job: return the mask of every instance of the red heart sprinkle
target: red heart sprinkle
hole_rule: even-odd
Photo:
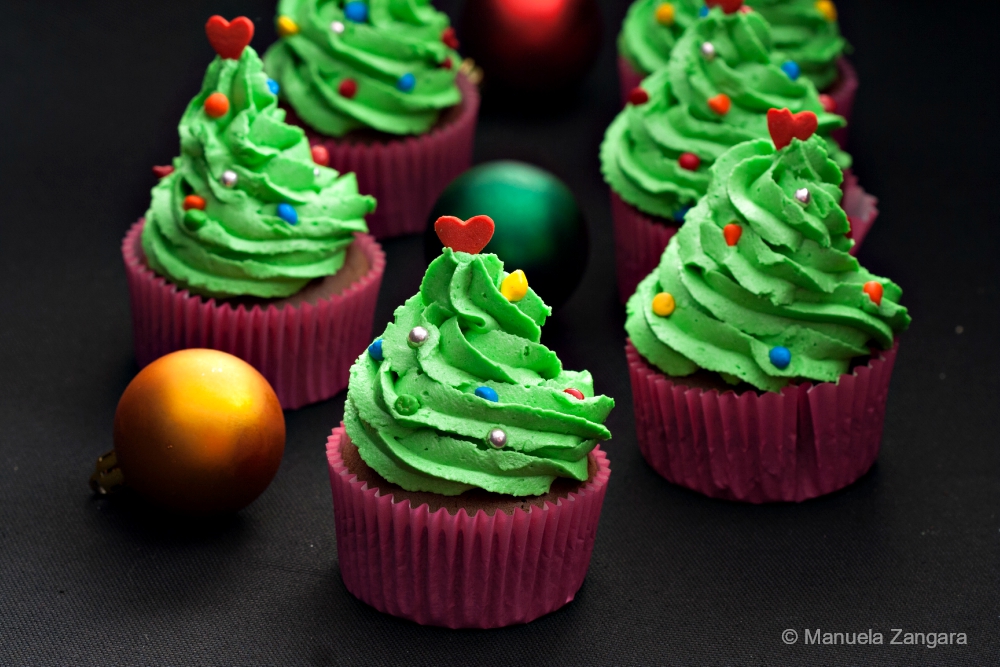
[[[454,50],[458,49],[460,44],[453,27],[448,27],[442,32],[441,39],[446,46]]]
[[[254,32],[254,24],[250,19],[244,16],[237,17],[230,22],[221,16],[216,15],[209,18],[205,26],[206,34],[211,45],[218,55],[227,59],[239,59],[245,48],[251,42]]]
[[[456,251],[474,254],[480,253],[490,241],[494,233],[495,227],[494,221],[486,215],[477,215],[465,221],[453,216],[445,216],[439,217],[434,226],[436,232],[443,245]]]
[[[640,87],[636,87],[631,90],[628,97],[628,103],[635,105],[645,104],[650,99],[647,91]]]
[[[725,14],[732,14],[739,10],[743,5],[743,0],[706,0],[706,5],[709,7],[713,7],[718,6],[722,8]]]
[[[570,395],[579,400],[584,400],[584,396],[582,392],[574,388],[568,388],[563,390],[565,393]]]
[[[152,169],[153,173],[159,178],[163,178],[174,172],[174,167],[171,165],[165,165],[163,166],[153,166]]]
[[[818,127],[818,120],[814,112],[804,111],[794,114],[788,109],[779,109],[771,108],[767,114],[768,128],[776,149],[780,150],[790,144],[792,139],[796,138],[805,141],[815,133]]]
[[[322,145],[318,144],[311,147],[311,155],[314,163],[324,166],[328,166],[330,158],[328,149]]]
[[[742,234],[742,228],[739,224],[733,223],[729,223],[723,227],[723,232],[727,245],[732,246],[736,246]]]
[[[882,300],[884,289],[881,283],[874,281],[869,281],[863,284],[863,291],[869,295],[870,299],[874,302],[876,306],[880,306]]]
[[[731,101],[728,95],[720,93],[720,94],[713,97],[708,100],[708,105],[717,115],[724,115],[728,113],[731,107]]]

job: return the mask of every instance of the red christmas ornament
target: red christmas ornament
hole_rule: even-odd
[[[743,8],[743,0],[705,0],[705,3],[709,8],[718,6],[722,8],[725,14],[732,14]]]
[[[731,107],[731,101],[728,95],[720,93],[720,94],[713,97],[708,100],[708,105],[712,111],[719,115],[724,115],[728,113]]]
[[[863,291],[869,296],[871,300],[876,306],[880,306],[883,296],[884,289],[881,283],[874,281],[868,281],[863,286]]]
[[[650,99],[648,94],[642,87],[636,87],[629,93],[628,102],[633,105],[638,105],[645,104]]]
[[[318,144],[311,147],[311,153],[314,163],[324,166],[329,166],[329,151],[325,146]]]
[[[193,209],[204,210],[206,206],[206,202],[204,198],[197,195],[192,194],[185,197],[182,204],[182,208],[185,210]]]
[[[732,246],[736,246],[742,234],[742,228],[739,224],[733,223],[729,223],[723,227],[723,232],[727,245]]]
[[[596,58],[601,43],[601,24],[600,11],[596,0],[476,0],[466,3],[461,26],[469,54],[483,70],[486,84],[517,90],[546,92],[572,87],[582,79]]]
[[[492,237],[495,229],[494,221],[489,216],[478,215],[464,221],[454,216],[442,216],[437,219],[434,226],[435,231],[444,246],[459,252],[465,252],[471,254],[477,254],[488,244]]]
[[[358,86],[357,82],[354,80],[349,78],[343,80],[338,87],[338,93],[342,96],[349,99],[353,98],[357,92]]]
[[[208,20],[205,26],[206,34],[211,45],[218,55],[226,59],[239,59],[245,48],[251,42],[254,32],[254,24],[250,19],[244,16],[238,17],[231,22],[216,14]]]
[[[818,119],[812,111],[805,111],[794,114],[788,109],[780,109],[771,108],[767,114],[768,128],[776,149],[780,150],[791,143],[792,138],[797,138],[804,141],[813,135],[818,127]]]
[[[163,178],[174,172],[174,167],[171,165],[164,165],[162,166],[153,166],[152,169],[153,173],[159,178]]]
[[[691,171],[696,171],[700,165],[700,159],[695,153],[686,152],[679,155],[678,162],[679,166],[683,169]]]
[[[564,393],[568,394],[579,400],[584,400],[584,395],[578,390],[574,388],[568,388],[564,389]]]
[[[825,94],[819,94],[819,100],[824,110],[828,113],[835,113],[837,108],[837,104],[835,99],[829,95]]]

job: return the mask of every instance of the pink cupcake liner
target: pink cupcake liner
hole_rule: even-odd
[[[621,100],[623,105],[627,103],[628,97],[631,91],[638,86],[647,75],[639,73],[624,56],[619,55],[617,62]]]
[[[599,447],[592,451],[598,470],[590,481],[558,502],[508,514],[498,509],[491,517],[482,509],[470,517],[463,508],[452,516],[445,507],[430,513],[427,503],[413,509],[408,499],[400,503],[359,481],[345,466],[340,444],[348,439],[342,423],[327,440],[327,453],[333,497],[338,558],[343,581],[352,594],[377,610],[422,624],[458,628],[495,628],[532,621],[572,601],[588,570],[601,509],[611,471],[607,458]]]
[[[370,263],[369,271],[340,294],[321,299],[316,303],[248,308],[193,295],[153,272],[145,262],[140,241],[144,220],[138,220],[123,239],[122,248],[131,300],[134,343],[137,362],[141,368],[169,352],[189,348],[212,348],[232,354],[248,362],[264,375],[275,390],[283,408],[292,409],[329,398],[347,387],[350,367],[370,342],[376,302],[385,266],[385,256],[380,246],[369,235],[355,234],[356,242]]]
[[[327,148],[330,157],[329,166],[343,173],[352,172],[356,174],[360,193],[373,195],[377,201],[376,211],[366,217],[370,233],[377,239],[424,232],[428,217],[439,196],[452,181],[471,166],[475,132],[480,102],[479,89],[460,73],[456,82],[462,94],[461,108],[455,119],[437,126],[427,134],[384,141],[376,139],[372,143],[352,142],[319,134],[300,121],[292,111],[288,110],[288,121],[304,128],[312,145],[321,144]]]
[[[679,225],[661,218],[653,218],[625,202],[612,190],[611,195],[611,204],[614,233],[617,282],[620,301],[624,304],[634,292],[639,283],[656,268],[670,239],[679,230]],[[855,244],[849,252],[855,256],[878,215],[877,198],[867,193],[858,185],[856,176],[849,170],[845,172],[842,204],[849,219]]]
[[[835,131],[831,135],[842,148],[846,146],[854,102],[859,82],[856,70],[847,58],[842,56],[837,60],[838,80],[828,89],[824,92],[832,98],[836,104],[835,113],[844,117],[848,121],[848,126]]]
[[[845,488],[869,470],[877,457],[881,440],[885,408],[898,342],[890,350],[875,352],[869,363],[841,376],[837,382],[803,383],[760,395],[752,390],[739,393],[686,387],[683,378],[670,378],[647,363],[628,340],[626,351],[631,379],[639,445],[645,460],[666,480],[715,498],[757,503],[784,501],[799,502]]]

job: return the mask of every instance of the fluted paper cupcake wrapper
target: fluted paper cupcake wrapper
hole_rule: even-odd
[[[439,196],[451,182],[471,166],[475,131],[480,103],[479,89],[461,74],[456,79],[462,94],[462,108],[454,120],[433,129],[427,134],[384,141],[376,140],[371,143],[353,142],[319,134],[300,121],[291,111],[287,121],[303,126],[312,145],[321,144],[327,148],[330,157],[329,166],[342,173],[351,172],[356,174],[359,192],[376,197],[377,205],[375,212],[365,217],[370,233],[377,239],[424,232],[428,217]]]
[[[649,216],[625,202],[612,189],[611,203],[615,248],[617,282],[620,301],[625,303],[642,280],[659,265],[662,254],[671,238],[679,228],[678,224]],[[858,184],[856,178],[849,169],[845,174],[842,204],[849,219],[855,244],[849,252],[855,256],[878,215],[877,198],[867,193]]]
[[[844,117],[848,122],[848,127],[842,128],[833,132],[832,136],[842,148],[846,146],[849,125],[853,108],[854,101],[859,82],[855,68],[844,56],[837,60],[838,79],[830,88],[825,91],[836,103],[836,113]],[[630,92],[639,85],[646,76],[636,71],[628,60],[619,54],[618,59],[618,68],[620,92],[622,104],[626,104]]]
[[[685,387],[683,378],[670,378],[646,362],[630,342],[625,345],[632,387],[637,437],[643,457],[661,476],[674,483],[715,498],[749,502],[802,501],[842,489],[860,478],[874,464],[880,447],[886,403],[898,342],[889,350],[875,353],[869,363],[841,376],[837,382],[803,383],[759,395],[753,390],[740,393]]]
[[[193,295],[153,272],[142,257],[140,239],[144,221],[140,220],[132,226],[121,244],[130,292],[135,353],[140,368],[169,352],[189,348],[211,348],[232,354],[255,366],[274,388],[283,408],[292,409],[329,398],[347,387],[350,366],[370,342],[376,302],[385,266],[385,254],[370,235],[356,234],[355,240],[369,262],[369,271],[338,295],[321,299],[316,303],[248,308]]]
[[[598,446],[592,453],[598,470],[590,481],[558,502],[508,514],[499,509],[491,516],[480,510],[470,517],[463,508],[453,515],[443,507],[432,513],[426,503],[414,509],[408,500],[399,502],[360,481],[345,467],[340,445],[348,438],[342,423],[327,440],[327,453],[333,497],[338,558],[343,581],[353,595],[382,612],[423,624],[456,628],[495,628],[532,621],[569,603],[582,584],[588,568],[610,470],[607,458]]]

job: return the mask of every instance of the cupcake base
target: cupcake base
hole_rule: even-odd
[[[590,479],[559,489],[555,482],[549,495],[534,499],[517,499],[484,493],[451,497],[406,492],[389,483],[364,464],[341,423],[328,439],[326,448],[332,489],[339,565],[345,586],[354,596],[382,612],[423,624],[456,628],[494,628],[528,622],[570,603],[582,584],[588,568],[610,470],[606,454],[598,447],[590,454]]]
[[[350,367],[370,342],[376,302],[385,266],[385,256],[380,246],[368,235],[356,234],[343,269],[338,274],[314,282],[290,298],[273,300],[242,298],[220,301],[195,295],[167,281],[148,267],[141,247],[142,219],[133,225],[123,240],[122,249],[131,299],[134,345],[137,362],[141,368],[169,352],[189,348],[210,348],[230,353],[250,363],[271,383],[284,409],[292,409],[329,398],[347,387]]]
[[[311,145],[321,144],[327,148],[330,158],[329,166],[342,173],[351,172],[356,174],[359,192],[376,197],[376,211],[365,217],[370,233],[377,239],[424,232],[428,217],[438,197],[451,182],[471,166],[475,130],[480,102],[479,89],[460,73],[455,80],[462,94],[462,103],[444,112],[436,127],[424,135],[400,137],[374,132],[357,132],[342,138],[329,137],[316,132],[305,124],[288,108],[287,121],[305,129]]]
[[[624,304],[634,292],[638,283],[657,267],[670,239],[681,226],[673,221],[648,215],[624,201],[612,190],[610,194],[615,247],[616,270],[619,299]],[[869,194],[858,184],[856,176],[849,169],[844,176],[842,205],[851,224],[852,239],[856,242],[849,252],[856,256],[864,240],[878,216],[877,198]]]
[[[635,410],[637,437],[642,454],[655,471],[669,481],[714,498],[756,503],[784,501],[799,502],[836,491],[853,483],[871,468],[878,454],[891,375],[899,342],[891,350],[875,352],[867,364],[857,367],[834,382],[803,383],[786,387],[779,393],[750,390],[739,392],[690,387],[684,378],[673,378],[647,363],[628,340],[626,347]]]

